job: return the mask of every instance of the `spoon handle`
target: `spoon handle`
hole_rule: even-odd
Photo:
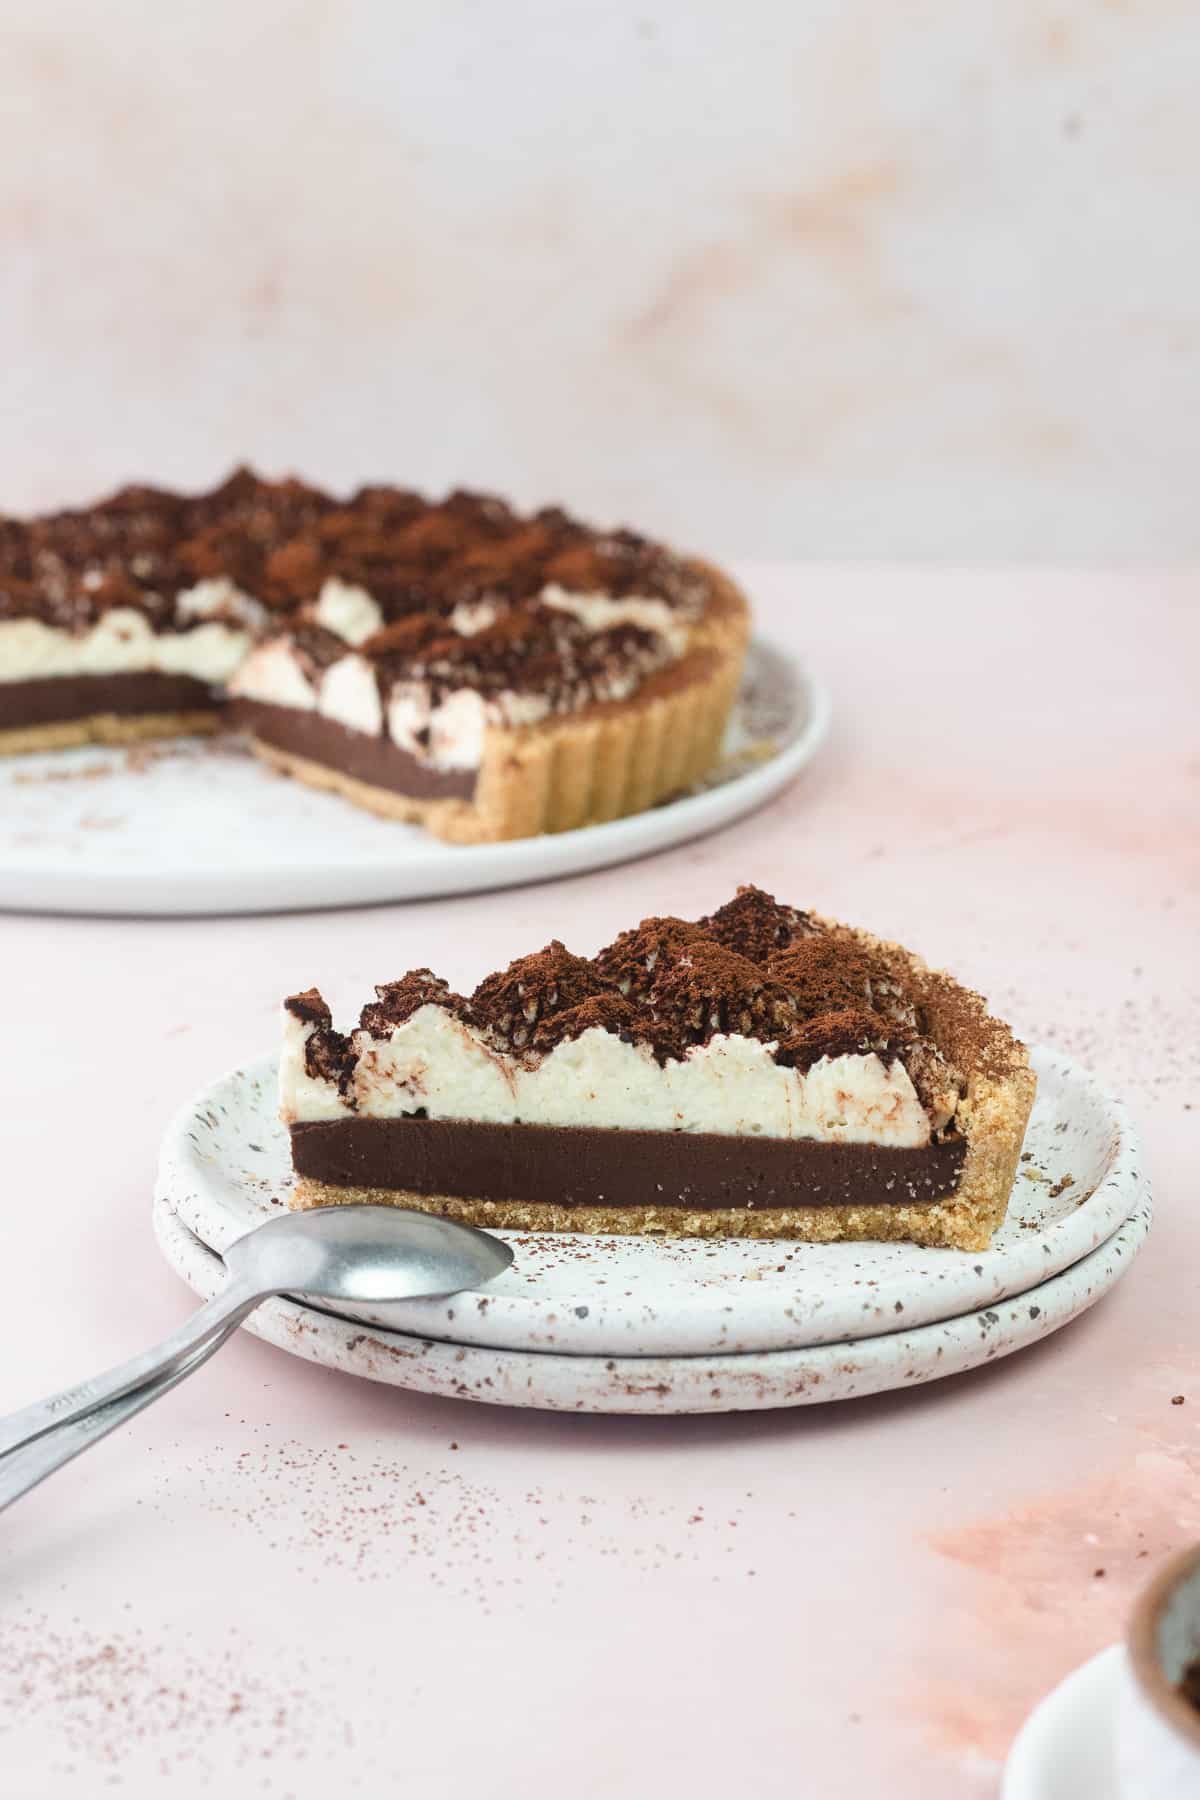
[[[66,1463],[135,1416],[201,1366],[240,1325],[241,1313],[220,1325],[191,1356],[176,1361],[162,1375],[78,1417],[53,1426],[0,1458],[0,1511],[8,1506]]]
[[[233,1280],[223,1291],[200,1307],[188,1320],[151,1349],[98,1376],[24,1408],[0,1421],[0,1459],[55,1427],[81,1418],[107,1403],[168,1373],[177,1365],[185,1362],[225,1323],[237,1324],[264,1296]]]

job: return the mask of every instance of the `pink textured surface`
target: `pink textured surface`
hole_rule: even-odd
[[[582,1800],[621,1792],[934,1799],[995,1795],[1007,1741],[1045,1687],[1119,1632],[1131,1594],[1158,1557],[1200,1534],[1200,1391],[1195,1334],[1200,1067],[1197,1033],[1200,754],[1194,700],[1200,617],[1194,576],[773,569],[745,570],[770,631],[805,650],[832,684],[840,713],[829,753],[787,796],[721,835],[624,869],[496,896],[349,913],[206,921],[3,920],[6,1013],[5,1410],[115,1359],[166,1330],[192,1303],[154,1251],[147,1210],[158,1135],[173,1107],[215,1072],[273,1038],[278,995],[315,980],[346,1006],[410,963],[431,962],[460,982],[556,933],[587,950],[645,911],[709,909],[741,879],[902,938],[982,987],[1025,1031],[1078,1054],[1130,1102],[1143,1127],[1160,1203],[1155,1235],[1127,1281],[1091,1314],[1045,1345],[987,1371],[897,1397],[785,1414],[668,1421],[561,1418],[435,1402],[333,1376],[241,1336],[191,1383],[6,1515],[0,1543],[0,1756],[7,1792],[28,1796],[228,1792],[309,1798],[327,1793],[523,1796],[565,1788]]]

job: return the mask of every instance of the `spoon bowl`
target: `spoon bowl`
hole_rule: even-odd
[[[511,1265],[513,1250],[498,1238],[470,1226],[414,1210],[366,1204],[351,1204],[279,1215],[229,1245],[224,1258],[231,1282],[260,1295],[286,1292],[320,1300],[367,1305],[414,1298],[443,1296],[488,1283]]]

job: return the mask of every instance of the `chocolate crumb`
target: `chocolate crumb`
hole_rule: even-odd
[[[462,1020],[474,1017],[470,1002],[450,989],[447,983],[427,968],[421,968],[409,972],[400,979],[376,987],[376,1002],[363,1007],[358,1026],[375,1037],[387,1038],[395,1027],[404,1023],[425,1005],[437,1005]]]
[[[331,1012],[319,990],[314,987],[288,996],[284,1001],[285,1010],[304,1023],[313,1023],[319,1025],[329,1025],[332,1021]]]
[[[305,1045],[305,1068],[311,1078],[332,1082],[344,1096],[348,1095],[356,1059],[349,1037],[333,1029],[331,1012],[319,990],[312,988],[289,996],[284,1002],[285,1010],[302,1022],[314,1026]]]

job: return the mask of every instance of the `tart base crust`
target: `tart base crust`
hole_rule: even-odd
[[[643,811],[693,785],[714,766],[740,681],[750,624],[747,600],[730,580],[708,566],[699,564],[713,594],[682,658],[650,678],[629,700],[601,704],[530,727],[488,730],[474,796],[470,799],[419,799],[379,787],[250,736],[251,747],[267,764],[312,786],[339,793],[381,817],[420,824],[444,841],[463,844],[502,841],[572,829]]]
[[[132,714],[101,712],[75,719],[0,731],[0,755],[13,755],[70,748],[93,744],[115,745],[132,743],[155,738],[215,733],[224,721],[220,710],[211,708],[197,711]]]

